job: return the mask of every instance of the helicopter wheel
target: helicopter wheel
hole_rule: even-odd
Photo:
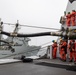
[[[11,51],[12,53],[16,51],[15,50],[14,47]]]

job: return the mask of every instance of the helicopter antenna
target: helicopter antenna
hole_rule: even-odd
[[[12,33],[17,33],[19,29],[19,20],[17,20],[17,22],[15,26],[14,32]]]
[[[2,33],[1,32],[3,29],[3,25],[2,27],[3,22],[1,21],[1,17],[0,19],[0,33]],[[2,34],[1,34],[0,35],[0,40],[1,40],[2,36]],[[1,45],[1,43],[0,41],[0,45]]]

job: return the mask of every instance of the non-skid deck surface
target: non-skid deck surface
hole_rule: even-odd
[[[69,61],[64,62],[58,59],[38,59],[40,60],[36,60],[35,63],[36,64],[46,66],[53,67],[66,69],[71,70],[75,70],[76,72],[76,64],[73,63],[75,62],[67,62]]]
[[[12,59],[0,59],[0,66],[2,64],[6,64],[11,63],[20,62],[22,60]]]

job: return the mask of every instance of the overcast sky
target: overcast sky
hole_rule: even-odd
[[[0,18],[1,18],[3,22],[8,23],[8,22],[11,23],[16,23],[18,19],[19,21],[19,23],[25,25],[38,26],[42,27],[55,28],[60,29],[60,25],[61,26],[59,22],[60,18],[64,13],[64,10],[65,12],[67,6],[68,0],[0,0]],[[39,45],[52,41],[52,40],[57,38],[58,37],[44,36],[46,37],[42,36],[44,37],[35,37],[31,38],[31,40],[30,44],[33,45]],[[50,31],[52,30],[40,29],[26,27],[22,28],[24,27],[21,27],[20,33],[29,33],[44,32]],[[5,31],[9,31],[13,30],[14,27],[9,27],[4,25],[5,29],[4,27]]]

